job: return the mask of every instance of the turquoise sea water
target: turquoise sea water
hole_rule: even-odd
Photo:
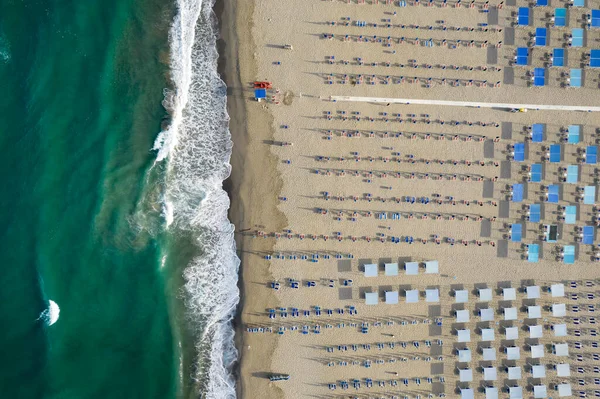
[[[114,398],[174,398],[177,394],[179,356],[172,321],[169,267],[161,267],[162,256],[159,197],[160,168],[151,169],[155,156],[150,151],[166,114],[161,104],[166,83],[167,58],[168,32],[174,11],[170,1],[158,0],[0,0],[0,80],[3,91],[0,100],[0,172],[3,189],[0,198],[0,305],[2,353],[0,357],[0,396],[4,398],[53,398],[57,399]],[[51,298],[60,308],[59,320],[51,327],[41,315]]]

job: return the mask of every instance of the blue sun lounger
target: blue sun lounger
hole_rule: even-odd
[[[555,48],[554,50],[553,48],[552,62],[552,66],[555,67],[563,67],[565,64],[565,60],[564,53],[565,55],[565,50],[561,48]]]
[[[571,47],[583,47],[584,41],[584,30],[581,28],[573,28],[571,33],[572,37]]]
[[[532,142],[537,142],[535,143],[543,142],[544,138],[544,125],[542,124],[533,124],[532,127]]]
[[[549,185],[548,187],[548,191],[547,202],[552,203],[558,203],[559,199],[559,193],[560,187],[557,185]]]
[[[541,219],[541,205],[539,204],[531,204],[529,207],[529,221],[533,223],[539,223]]]
[[[513,184],[512,189],[512,202],[522,202],[523,198],[523,184]]]
[[[536,28],[535,35],[535,46],[546,46],[547,44],[547,28]]]
[[[514,146],[514,160],[519,162],[523,162],[525,159],[525,150],[524,143],[515,143]]]
[[[582,69],[581,69],[574,68],[570,70],[570,87],[576,88],[580,88],[582,84]]]
[[[566,206],[565,209],[565,223],[568,224],[575,224],[577,220],[577,207],[575,206]]]
[[[565,246],[564,247],[564,255],[563,262],[566,264],[573,264],[575,260],[575,246],[571,245],[567,245]]]
[[[520,7],[518,10],[518,17],[517,21],[518,25],[523,26],[527,26],[529,25],[530,17],[530,9],[527,7]]]
[[[534,71],[534,76],[533,85],[536,87],[541,87],[545,86],[545,68],[535,68]]]
[[[596,68],[600,67],[600,50],[596,49],[590,51],[590,67]]]
[[[567,167],[567,171],[566,182],[572,184],[574,184],[578,182],[579,176],[579,169],[578,165],[568,165]]]
[[[516,49],[516,65],[528,65],[528,48],[522,47],[520,47]]]
[[[568,140],[567,140],[569,144],[578,144],[580,141],[580,133],[581,129],[580,125],[569,125],[568,128]]]
[[[549,151],[550,153],[550,162],[553,163],[557,163],[561,162],[561,145],[559,144],[552,144]]]
[[[598,147],[596,146],[587,146],[586,149],[586,164],[596,164],[597,162],[597,155]]]
[[[595,28],[596,28],[600,27],[600,10],[596,9],[592,9],[591,11],[590,18],[590,27]]]
[[[514,242],[521,242],[522,238],[522,224],[512,224],[511,229],[511,241]]]
[[[529,244],[528,247],[528,262],[537,263],[539,259],[539,244]]]
[[[583,244],[590,245],[594,243],[595,234],[595,230],[594,226],[584,226],[583,229],[583,236],[582,240]]]
[[[557,27],[565,27],[567,23],[567,9],[565,8],[556,8],[555,11],[555,15],[554,26]]]
[[[529,181],[534,183],[538,183],[542,181],[542,172],[543,174],[542,164],[532,164],[531,167],[531,175]]]
[[[595,186],[585,186],[584,189],[584,197],[583,202],[584,204],[593,205],[595,204],[596,189]]]

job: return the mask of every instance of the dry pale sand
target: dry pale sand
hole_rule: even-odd
[[[470,6],[407,6],[318,0],[258,1],[241,5],[237,15],[240,75],[246,102],[247,135],[237,141],[239,158],[233,160],[233,203],[242,259],[244,302],[241,317],[241,392],[243,397],[330,398],[353,397],[458,396],[457,387],[481,387],[483,377],[478,367],[532,364],[527,344],[570,341],[573,389],[594,392],[593,349],[587,329],[593,329],[586,306],[597,303],[587,293],[597,294],[595,286],[587,288],[583,280],[599,277],[590,245],[579,245],[574,266],[555,260],[559,247],[576,242],[574,227],[593,224],[593,207],[576,201],[576,187],[595,184],[595,165],[580,165],[580,183],[564,185],[560,206],[580,204],[576,226],[557,222],[560,212],[556,204],[544,204],[544,223],[559,223],[562,234],[556,244],[544,243],[539,263],[526,262],[522,243],[506,242],[509,224],[524,220],[525,205],[543,201],[542,186],[559,182],[558,168],[577,163],[577,151],[595,143],[600,120],[596,113],[541,111],[514,113],[503,110],[340,102],[328,101],[331,95],[582,105],[597,105],[598,72],[584,67],[584,88],[564,88],[566,68],[549,68],[546,88],[530,88],[525,73],[548,63],[544,55],[561,44],[588,9],[569,9],[569,28],[550,28],[550,47],[533,49],[529,67],[510,67],[517,46],[526,45],[535,26],[543,26],[551,8],[536,8],[530,28],[510,29],[518,7],[506,3],[499,11],[491,1],[487,13],[483,2]],[[510,185],[527,180],[526,166],[541,161],[547,145],[561,141],[561,129],[571,124],[583,125],[582,143],[564,146],[564,163],[546,164],[544,181],[528,184],[523,204],[507,202]],[[526,326],[538,323],[546,327],[561,321],[544,308],[542,320],[530,320],[521,307],[534,304],[544,306],[560,303],[585,305],[583,327],[578,327],[570,306],[567,316],[571,336],[557,339],[546,328],[542,339],[530,340]],[[362,264],[430,260],[439,260],[440,275],[397,276],[364,278]],[[514,302],[503,301],[496,289],[577,280],[577,288],[567,284],[568,297],[527,300],[522,292]],[[526,162],[509,162],[511,144],[524,141],[531,123],[546,123],[545,142],[529,143]],[[495,328],[498,361],[488,364],[481,361],[479,328]],[[404,289],[439,288],[440,304],[404,304]],[[494,288],[495,321],[481,323],[475,313],[489,305],[478,303],[475,288]],[[251,101],[251,81],[270,80],[274,88],[267,103]],[[537,382],[524,370],[521,380],[509,382],[501,371],[495,387],[513,384],[528,387]],[[540,242],[540,224],[525,223],[523,243]],[[455,304],[451,291],[462,287],[472,293],[470,304]],[[499,349],[512,344],[521,348],[521,359],[511,363]],[[585,49],[568,49],[568,66],[580,67]],[[472,343],[456,344],[455,328],[471,328]],[[503,322],[500,308],[511,306],[519,308],[519,320]],[[454,350],[466,346],[474,352],[472,362],[458,363]],[[473,383],[459,383],[456,369],[473,368]],[[513,325],[520,328],[520,338],[506,343],[503,328]],[[400,304],[390,306],[383,301],[385,291],[400,291]],[[393,37],[389,48],[378,41],[357,42],[357,36]],[[380,292],[380,305],[364,306],[364,292]],[[454,310],[469,309],[470,322],[454,324]],[[288,318],[268,319],[268,309],[287,308]],[[588,30],[586,42],[590,49],[596,47],[600,33]],[[549,385],[565,380],[549,369],[543,383]],[[405,203],[404,196],[429,197],[430,204]],[[290,374],[290,381],[270,383],[269,374]],[[394,243],[388,237],[414,237],[414,244]],[[562,361],[547,350],[543,365]],[[342,286],[345,279],[353,279],[350,300]],[[421,385],[404,385],[403,379],[421,377]],[[289,289],[287,279],[298,280],[303,288]],[[248,333],[246,328],[263,328],[274,332]],[[347,312],[328,316],[325,309],[342,309]],[[451,31],[455,26],[474,27],[475,31]],[[279,292],[268,287],[271,281],[280,281]],[[356,20],[379,26],[353,27]],[[583,328],[585,339],[573,335],[576,328]],[[300,317],[290,317],[291,308],[300,308]],[[355,306],[359,314],[348,315],[347,306]],[[369,323],[369,333],[361,333],[362,323]],[[497,18],[499,24],[477,29]],[[353,379],[362,381],[359,390],[352,386]],[[315,317],[314,306],[320,306],[323,314]],[[316,287],[305,288],[306,281],[316,281]],[[350,382],[348,391],[340,387],[343,380]],[[373,379],[373,388],[366,387],[365,378]],[[582,374],[574,372],[578,365],[586,368]],[[435,47],[422,45],[431,37]],[[422,28],[445,25],[447,30]],[[393,212],[401,215],[401,220],[391,220]],[[348,351],[338,351],[338,345],[347,345]],[[281,49],[291,43],[293,51]],[[318,263],[309,261],[319,253]],[[285,326],[284,335],[274,333]],[[581,350],[574,343],[584,340]],[[324,40],[323,33],[336,35]],[[581,377],[587,385],[577,386]],[[576,354],[585,358],[578,364]],[[304,325],[310,332],[301,334]]]

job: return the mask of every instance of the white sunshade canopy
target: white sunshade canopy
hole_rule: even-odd
[[[467,310],[457,310],[456,313],[456,322],[459,323],[465,323],[469,322],[470,317],[469,316],[469,311]]]
[[[419,300],[419,291],[417,290],[408,290],[404,293],[406,294],[406,298],[405,299],[406,303],[417,303]]]
[[[461,389],[461,399],[473,399],[474,397],[474,390],[470,388],[466,388],[468,389]]]
[[[553,326],[554,336],[557,337],[562,337],[567,336],[567,325],[565,324],[557,324]]]
[[[493,381],[497,380],[497,369],[494,367],[485,367],[483,368],[484,376],[484,380],[487,381]]]
[[[518,339],[519,334],[519,330],[518,327],[507,327],[505,330],[505,338],[508,340],[514,340]]]
[[[456,290],[455,293],[455,302],[458,303],[464,303],[468,302],[468,291],[466,290]]]
[[[565,293],[564,286],[564,284],[560,283],[562,284],[555,284],[551,285],[550,289],[551,291],[551,296],[554,297],[564,297]]]
[[[521,379],[521,367],[508,367],[508,379],[514,380],[518,380]]]
[[[386,263],[385,266],[385,275],[388,276],[397,276],[399,273],[399,268],[397,263]]]
[[[378,294],[376,293],[365,293],[365,303],[368,305],[377,305],[378,303]]]
[[[538,286],[528,286],[527,288],[526,286],[527,298],[530,299],[537,299],[541,297],[540,291],[540,287]]]
[[[472,357],[470,349],[460,349],[462,350],[458,350],[458,361],[461,362],[470,362]]]
[[[494,310],[489,308],[485,308],[487,309],[480,309],[480,318],[482,322],[487,321],[493,321],[494,319]]]
[[[520,359],[520,348],[518,347],[507,347],[506,350],[507,359],[510,360],[516,360]]]
[[[405,265],[405,271],[406,275],[418,275],[419,269],[419,263],[417,262],[406,262]]]
[[[484,348],[482,349],[483,355],[483,360],[486,361],[495,361],[496,359],[496,352],[495,348]]]
[[[541,306],[528,306],[528,318],[541,318]]]
[[[546,370],[544,365],[534,365],[533,367],[532,365],[531,373],[533,378],[545,378],[546,376]]]
[[[495,387],[486,387],[485,390],[486,399],[498,399],[498,389]]]
[[[529,328],[530,338],[534,339],[535,338],[542,338],[543,334],[543,329],[541,325],[531,325],[533,326],[529,326]]]
[[[495,334],[494,329],[488,328],[481,330],[481,341],[485,342],[494,341],[495,339]]]
[[[559,344],[555,344],[553,345],[555,354],[558,356],[569,356],[568,344],[566,343],[563,343]]]
[[[555,317],[562,317],[566,316],[566,306],[563,302],[562,304],[553,304],[552,307],[552,315]]]
[[[398,300],[399,296],[397,291],[386,291],[385,294],[385,300],[386,304],[398,304]]]
[[[503,291],[503,299],[506,300],[516,300],[516,289],[514,288],[504,288]]]
[[[428,274],[438,274],[439,272],[439,264],[437,260],[432,260],[430,261],[426,261],[425,264],[425,273]]]
[[[542,399],[547,397],[547,389],[546,385],[536,385],[532,388],[534,388],[534,398],[538,399]]]
[[[376,277],[378,274],[378,266],[375,264],[366,264],[364,265],[365,271],[364,273],[365,277]]]
[[[556,372],[558,377],[568,377],[571,375],[570,370],[570,365],[568,364],[562,363],[564,364],[557,364],[555,367]]]
[[[439,302],[440,298],[439,297],[439,289],[426,289],[425,294],[426,292],[426,302],[435,303]]]
[[[558,390],[559,397],[567,397],[572,395],[572,392],[571,385],[567,383],[562,383],[564,384],[559,384],[557,387],[557,392]]]
[[[470,368],[466,369],[459,369],[459,378],[460,382],[469,382],[473,381],[473,376],[472,369],[468,369]]]
[[[512,399],[523,399],[523,396],[522,387],[517,386],[515,387],[510,387],[509,390],[509,398]]]
[[[541,345],[532,345],[531,348],[531,357],[534,358],[543,358],[545,353],[544,352],[544,346],[540,344]]]
[[[488,288],[481,288],[483,289],[479,289],[479,300],[483,302],[487,302],[491,301],[493,296],[492,289]]]
[[[504,308],[504,320],[517,320],[517,310],[515,307],[512,307],[508,308]]]
[[[471,341],[470,336],[470,330],[468,329],[464,329],[462,330],[458,330],[457,333],[457,341],[462,343],[463,342],[469,342]]]

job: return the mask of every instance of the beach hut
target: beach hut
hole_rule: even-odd
[[[541,306],[529,306],[527,307],[528,311],[528,318],[540,318],[542,317],[541,312]]]
[[[550,185],[548,186],[547,197],[547,202],[550,203],[558,203],[560,199],[560,186],[558,185]]]
[[[568,165],[566,175],[567,173],[566,179],[566,183],[573,184],[577,183],[579,179],[579,169],[578,165]]]
[[[397,263],[387,263],[383,266],[385,266],[385,275],[388,276],[397,276],[399,273],[399,268]]]
[[[577,220],[577,206],[571,206],[573,205],[569,206],[566,206],[564,211],[565,217],[565,224],[575,224]]]
[[[516,289],[514,288],[503,288],[503,298],[505,301],[509,301],[516,300]]]
[[[592,145],[586,147],[585,156],[586,154],[586,164],[593,164],[593,165],[597,164],[597,160],[598,146]]]
[[[364,276],[367,277],[377,277],[378,273],[378,266],[375,264],[365,264],[364,267]]]
[[[565,317],[566,315],[566,305],[563,303],[559,304],[553,304],[552,307],[552,313],[553,317]]]
[[[532,133],[531,134],[532,142],[536,143],[540,143],[544,141],[544,134],[545,126],[546,125],[537,123],[538,124],[533,124],[531,129]]]
[[[494,310],[490,308],[486,308],[484,309],[480,309],[479,312],[480,319],[482,322],[489,321],[493,321],[494,319]]]
[[[521,379],[521,367],[515,366],[513,367],[507,367],[507,371],[508,377],[506,377],[510,380],[517,380]]]
[[[519,7],[518,12],[517,20],[517,24],[521,26],[528,26],[530,21],[530,9],[527,7]]]
[[[515,346],[511,346],[513,347],[509,347],[505,348],[506,358],[509,360],[519,360],[520,358],[520,348]]]
[[[485,328],[481,329],[481,341],[483,342],[487,342],[494,341],[495,339],[495,333],[494,329],[490,328]]]
[[[514,387],[509,387],[509,399],[523,399],[523,394],[522,387],[518,386],[512,386]]]
[[[533,204],[529,205],[529,221],[533,223],[539,223],[541,220],[541,205],[539,204]]]
[[[592,9],[588,19],[590,24],[591,29],[592,28],[596,28],[600,27],[600,10],[598,9]]]
[[[514,161],[520,162],[523,162],[525,159],[525,144],[523,143],[515,143],[514,146],[514,157],[513,155]]]
[[[471,388],[462,388],[460,389],[461,399],[474,399],[474,390]]]
[[[544,345],[540,344],[536,345],[531,345],[530,350],[531,348],[531,356],[534,360],[535,359],[543,358],[545,354],[544,347]]]
[[[569,84],[571,88],[580,88],[582,85],[582,69],[577,68],[573,68],[570,70],[569,79]]]
[[[552,326],[552,330],[554,331],[554,336],[557,337],[563,337],[567,336],[567,325],[565,324],[556,324]]]
[[[521,202],[523,201],[523,197],[524,191],[523,184],[513,184],[512,187],[511,201],[514,202]]]
[[[530,168],[530,172],[529,181],[534,183],[538,183],[542,181],[543,179],[543,168],[542,164],[532,164]]]
[[[439,265],[437,260],[432,260],[430,261],[426,261],[425,264],[425,273],[428,274],[438,274],[439,272]]]
[[[583,226],[582,231],[583,236],[582,239],[582,243],[586,245],[590,245],[594,244],[595,238],[595,227],[593,226]]]
[[[505,330],[505,336],[506,340],[514,340],[518,339],[519,331],[518,327],[506,327]]]
[[[254,90],[255,98],[259,103],[262,100],[266,99],[267,92],[266,89],[262,88],[258,88]]]
[[[596,68],[600,67],[600,50],[596,49],[590,51],[590,67],[595,68]]]
[[[562,383],[557,385],[556,389],[558,392],[559,397],[567,397],[572,396],[572,392],[571,385],[568,383]]]
[[[568,19],[567,18],[567,9],[565,8],[557,8],[555,9],[554,22],[554,26],[557,27],[563,27],[567,26]]]
[[[563,248],[563,263],[568,264],[574,264],[575,260],[575,246],[573,245],[565,245]]]
[[[385,294],[385,300],[386,304],[398,304],[398,300],[399,296],[397,291],[386,291]]]
[[[517,311],[516,307],[512,307],[508,308],[505,308],[503,309],[504,313],[504,320],[517,320]]]
[[[569,355],[568,343],[561,343],[559,344],[554,344],[552,345],[553,353],[557,356],[564,357],[568,357]]]
[[[583,202],[584,204],[593,205],[595,204],[596,188],[595,186],[585,186],[584,189],[584,195]]]
[[[565,295],[565,293],[564,284],[560,283],[556,284],[551,285],[550,290],[552,298],[553,297],[564,297]]]
[[[568,364],[563,363],[561,364],[556,364],[554,367],[556,371],[557,376],[560,377],[570,377],[571,373],[570,372],[570,365]]]
[[[537,299],[541,297],[540,288],[539,286],[527,286],[526,289],[527,299]]]
[[[545,378],[546,376],[546,369],[544,365],[533,365],[531,368],[531,372],[532,378],[538,379]]]
[[[457,351],[458,353],[458,361],[461,362],[470,362],[472,357],[470,349],[461,349]]]
[[[558,163],[562,161],[562,146],[559,144],[551,144],[549,147],[549,161],[552,163]]]
[[[482,353],[484,362],[485,361],[495,361],[496,359],[496,352],[495,348],[482,348]]]
[[[547,28],[539,27],[535,29],[535,35],[534,44],[536,47],[540,47],[547,46],[548,42]],[[545,68],[538,68],[543,70]],[[534,75],[535,77],[535,73],[534,71]]]
[[[455,303],[464,303],[468,302],[468,290],[456,290],[455,293]]]
[[[538,338],[542,338],[543,334],[543,327],[540,325],[531,325],[529,326],[529,330],[530,338],[533,339]]]
[[[419,299],[419,290],[415,290],[417,289],[413,290],[409,290],[405,291],[405,295],[406,297],[405,299],[406,303],[418,303]]]
[[[485,399],[498,399],[498,388],[494,387],[485,387]]]
[[[515,223],[511,225],[511,242],[521,242],[522,238],[523,225],[520,223]]]
[[[471,341],[470,334],[470,329],[460,329],[462,330],[457,330],[457,342],[462,343],[469,342]]]
[[[488,288],[483,288],[478,290],[479,298],[480,301],[483,302],[488,302],[492,300],[493,292],[492,294],[492,289]]]
[[[472,369],[468,368],[464,369],[459,369],[459,378],[460,382],[472,382],[473,380],[473,376]]]
[[[426,289],[425,294],[426,292],[426,302],[431,303],[435,303],[439,302],[439,290],[437,289]]]
[[[408,275],[418,275],[419,273],[419,266],[418,262],[405,262],[405,274]]]
[[[515,64],[519,66],[524,66],[528,65],[528,61],[529,53],[528,48],[524,47],[520,47],[516,49],[515,62]]]
[[[562,48],[557,48],[553,49],[553,54],[551,58],[551,62],[552,62],[551,66],[554,67],[564,67],[565,65],[565,50]]]
[[[584,47],[584,29],[580,28],[573,28],[571,34],[572,35],[571,40],[571,47]]]
[[[456,323],[465,323],[469,322],[470,317],[469,316],[469,311],[467,310],[457,310],[456,313]]]
[[[378,303],[378,294],[376,293],[365,293],[365,304],[368,305],[377,305]]]
[[[534,398],[539,399],[547,398],[547,390],[546,385],[534,385],[533,389],[534,391]]]
[[[545,85],[545,81],[546,73],[545,68],[534,68],[533,81],[533,86],[536,87],[544,87]]]
[[[483,370],[484,377],[484,381],[496,381],[497,379],[497,369],[494,367],[484,367]]]

